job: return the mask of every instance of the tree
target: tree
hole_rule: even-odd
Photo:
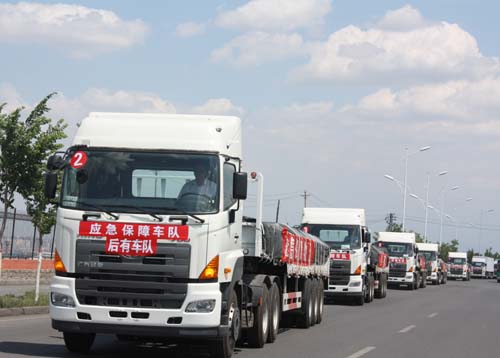
[[[29,142],[26,137],[23,124],[20,118],[22,108],[19,108],[8,114],[2,114],[5,104],[0,104],[0,201],[2,205],[2,220],[0,226],[0,280],[2,273],[2,254],[3,250],[2,241],[6,226],[8,213],[9,209],[13,208],[14,194],[20,187],[24,178],[26,177],[24,162],[28,155],[28,150]]]
[[[20,188],[20,193],[25,199],[27,210],[38,233],[38,239],[39,243],[38,252],[38,262],[36,276],[35,301],[38,301],[39,291],[40,276],[42,261],[43,236],[50,233],[56,221],[56,207],[44,196],[44,181],[45,163],[48,156],[62,147],[59,141],[67,136],[64,132],[66,125],[62,119],[53,124],[51,118],[44,116],[49,110],[47,103],[53,94],[45,98],[38,104],[25,121],[25,129],[28,136],[31,140],[28,149],[29,156],[27,160],[31,176],[24,180]]]
[[[54,92],[43,99],[23,121],[21,114],[23,107],[18,108],[8,114],[1,113],[5,105],[0,105],[0,200],[3,206],[2,219],[0,226],[0,238],[4,235],[9,208],[13,208],[14,193],[18,192],[26,199],[34,192],[38,190],[43,175],[42,164],[50,152],[56,150],[61,147],[56,141],[65,137],[64,130],[66,126],[62,119],[53,124],[51,119],[45,116],[48,111],[47,102],[54,94]],[[0,279],[1,278],[2,244],[0,239]]]
[[[454,239],[450,243],[446,242],[442,243],[439,249],[439,254],[444,261],[448,261],[448,258],[449,252],[457,252],[458,250],[459,244],[458,240]]]
[[[492,250],[493,250],[491,246],[490,248],[486,249],[484,253],[484,256],[495,258],[495,255]]]
[[[470,249],[468,250],[467,251],[467,261],[470,263],[472,263],[472,259],[474,255],[475,256],[478,254],[473,250],[475,249]]]

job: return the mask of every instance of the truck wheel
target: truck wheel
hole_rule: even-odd
[[[230,358],[234,351],[235,346],[241,334],[241,323],[240,310],[237,297],[235,291],[233,290],[230,295],[228,304],[229,310],[229,316],[228,323],[230,328],[229,333],[226,337],[210,342],[211,347],[212,355],[217,358]]]
[[[312,284],[312,280],[308,279],[305,279],[304,286],[302,293],[302,312],[297,319],[297,323],[298,327],[308,329],[311,325],[311,321],[313,314],[313,306],[312,287],[311,289]]]
[[[438,273],[437,284],[438,285],[440,285],[442,280],[442,276],[439,274]]]
[[[418,272],[416,275],[415,286],[415,290],[419,289],[420,288],[420,284],[421,276]]]
[[[314,326],[316,323],[318,308],[318,293],[317,289],[316,280],[315,279],[311,279],[311,289],[312,309],[311,322],[311,326]]]
[[[447,282],[447,275],[445,275],[447,274],[443,275],[443,282],[441,283],[446,284]]]
[[[317,285],[318,295],[318,313],[316,319],[316,323],[319,324],[322,322],[324,307],[324,290],[323,283],[322,279],[318,279]]]
[[[68,350],[73,353],[88,353],[93,344],[95,337],[95,333],[79,333],[63,332],[63,334],[65,345]]]
[[[270,292],[270,297],[269,332],[267,339],[267,343],[272,343],[276,340],[278,333],[280,323],[281,311],[281,307],[279,287],[276,283],[273,283]]]
[[[382,293],[381,298],[385,298],[387,294],[388,286],[388,280],[387,276],[384,276],[383,281],[383,289]]]
[[[427,274],[423,277],[422,282],[422,286],[420,287],[425,288],[427,285]]]
[[[264,285],[262,293],[262,304],[254,308],[253,317],[253,325],[248,331],[248,343],[250,347],[257,348],[262,348],[267,340],[269,328],[269,292],[267,286]]]
[[[367,303],[372,302],[374,298],[374,281],[373,277],[369,277],[368,280],[368,288]]]

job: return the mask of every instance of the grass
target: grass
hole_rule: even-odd
[[[30,291],[21,296],[17,296],[10,294],[0,296],[0,308],[28,307],[31,306],[49,306],[49,298],[47,293],[42,293],[39,295],[39,299],[37,303],[35,303],[35,291]]]

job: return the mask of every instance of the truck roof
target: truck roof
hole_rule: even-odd
[[[236,157],[241,157],[241,122],[238,117],[230,116],[165,114],[135,113],[112,113],[92,112],[81,122],[73,141],[73,145],[86,145],[96,147],[183,150],[192,151],[215,152]]]
[[[466,258],[467,260],[467,253],[465,252],[449,252],[448,257],[453,258]]]
[[[438,252],[438,246],[440,245],[433,243],[416,243],[417,247],[419,250],[420,251],[427,251]]]
[[[484,262],[486,263],[488,261],[493,260],[493,258],[484,256],[473,256],[472,261],[472,262],[476,261],[477,262]]]
[[[393,232],[379,232],[378,240],[380,241],[389,242],[410,243],[415,243],[416,239],[415,238],[415,233]]]
[[[365,209],[345,208],[303,208],[302,224],[328,224],[361,225],[365,225]]]

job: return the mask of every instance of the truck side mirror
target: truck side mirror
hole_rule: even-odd
[[[54,154],[49,157],[47,161],[47,169],[51,171],[54,170],[62,169],[64,165],[64,160],[60,155]]]
[[[248,180],[247,173],[245,172],[235,172],[233,175],[233,198],[235,199],[239,199],[243,200],[247,198],[247,190]]]
[[[367,231],[365,231],[363,237],[363,243],[370,243],[371,241],[371,233]]]
[[[50,199],[54,199],[56,194],[57,185],[57,181],[58,177],[56,173],[50,172],[48,172],[44,174],[45,179],[44,192],[46,198]]]

